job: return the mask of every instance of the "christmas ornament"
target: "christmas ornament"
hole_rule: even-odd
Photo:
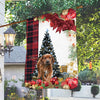
[[[58,85],[60,83],[57,81],[55,81],[55,85]]]
[[[43,89],[42,85],[40,88],[41,89]]]
[[[66,16],[67,18],[65,19],[69,19],[67,20],[72,19],[76,17],[76,11],[75,10],[71,8],[72,9],[68,9],[68,14]]]
[[[61,83],[61,87],[64,87],[62,86],[67,85],[66,81],[64,81]]]
[[[55,84],[55,78],[51,78],[50,82],[53,84]]]
[[[63,89],[69,89],[70,88],[69,85],[65,85],[64,84]]]
[[[41,79],[37,79],[39,80],[36,80],[36,84],[38,84],[40,86],[42,84],[42,80]]]
[[[35,89],[37,87],[34,85],[32,85],[32,89]]]
[[[77,87],[78,83],[78,79],[74,78],[72,80],[71,78],[68,82],[68,86],[69,84],[70,89],[75,89],[73,88]]]
[[[73,34],[74,39],[76,36],[76,34]]]
[[[39,19],[36,17],[35,16],[34,21],[37,21]]]
[[[68,11],[68,9],[62,11],[62,15],[67,15]]]
[[[43,82],[45,85],[45,87],[49,86],[49,83],[45,81]]]
[[[63,18],[65,20],[70,20],[75,18],[76,16],[76,11],[73,9],[69,9],[67,10],[63,10],[62,15],[61,13],[61,18]]]
[[[26,82],[25,84],[25,88],[26,87],[30,86],[30,84]]]
[[[63,80],[63,78],[58,78],[59,82],[62,82]]]

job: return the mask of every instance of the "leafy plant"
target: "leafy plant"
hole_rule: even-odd
[[[9,98],[13,96],[17,96],[16,91],[16,86],[12,85],[13,86],[9,86],[9,84],[10,82],[17,83],[17,81],[12,79],[10,80],[5,79],[4,84],[4,88],[5,100],[7,100],[7,99],[9,95]]]
[[[78,76],[79,80],[83,83],[96,83],[97,82],[96,78],[96,74],[93,70],[89,70],[88,68],[80,72]]]
[[[93,98],[95,98],[95,97],[99,92],[99,86],[97,85],[93,85],[91,88],[91,93],[93,94]]]

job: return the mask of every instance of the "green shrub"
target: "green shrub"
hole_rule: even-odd
[[[97,83],[96,74],[93,70],[88,69],[84,69],[86,70],[81,71],[78,76],[79,80],[83,83]]]
[[[97,85],[93,85],[91,88],[91,94],[92,92],[94,99],[95,97],[99,92],[99,86]]]

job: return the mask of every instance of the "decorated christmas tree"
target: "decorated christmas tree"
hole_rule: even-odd
[[[50,54],[54,57],[54,61],[55,61],[53,65],[53,77],[57,76],[57,77],[61,76],[58,63],[56,57],[52,43],[50,36],[48,32],[48,30],[47,30],[43,39],[40,51],[39,52],[39,58],[43,56],[45,54]],[[37,68],[35,68],[35,70],[33,74],[33,76],[37,76]]]

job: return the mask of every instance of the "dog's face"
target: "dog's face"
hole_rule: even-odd
[[[54,63],[54,57],[50,54],[46,54],[42,56],[42,63],[45,65],[49,65]]]

